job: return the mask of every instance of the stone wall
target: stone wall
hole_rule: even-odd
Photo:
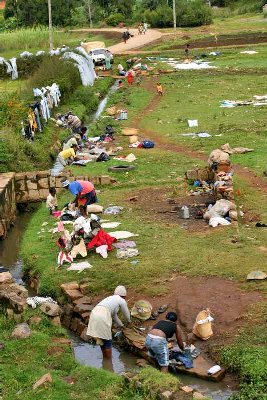
[[[14,173],[0,174],[0,237],[6,238],[7,232],[10,227],[14,222],[16,217],[16,203],[15,188]]]
[[[45,200],[49,192],[49,187],[56,187],[58,190],[61,189],[61,181],[63,177],[67,177],[71,181],[75,179],[78,180],[89,180],[93,183],[97,185],[103,185],[112,183],[116,182],[108,176],[100,176],[94,177],[86,175],[77,176],[73,177],[70,171],[65,171],[56,177],[51,176],[49,170],[45,171],[31,172],[19,173],[15,174],[15,181],[16,203],[24,203],[40,201]]]
[[[63,177],[67,177],[71,181],[75,179],[80,180],[89,180],[96,185],[103,185],[115,183],[116,181],[108,176],[104,175],[93,177],[94,176],[82,175],[73,177],[72,173],[66,169],[63,173],[56,177],[50,176],[50,170],[44,171],[0,174],[0,238],[5,238],[10,227],[15,222],[16,216],[16,205],[22,203],[38,202],[46,199],[49,192],[49,187],[56,187],[58,192],[61,188],[61,181]]]

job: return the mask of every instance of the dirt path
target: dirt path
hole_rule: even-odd
[[[206,161],[209,155],[204,152],[193,150],[186,146],[182,145],[177,145],[172,143],[165,137],[160,135],[154,131],[142,128],[141,131],[146,137],[156,142],[157,147],[167,151],[175,152],[180,153],[189,157],[201,160],[202,161]],[[239,164],[234,164],[233,166],[235,173],[243,179],[249,186],[258,190],[265,194],[267,193],[267,179],[259,177],[254,171],[250,169]],[[155,93],[152,99],[145,109],[140,113],[137,118],[133,121],[132,126],[140,128],[141,121],[151,112],[155,109],[161,100],[162,98]],[[144,81],[143,85],[146,89],[150,91],[154,91],[158,78],[153,78],[148,81]]]
[[[138,29],[130,28],[129,32],[135,36],[128,40],[126,44],[121,39],[121,43],[107,47],[114,54],[127,54],[128,51],[131,51],[147,45],[160,39],[164,34],[155,29],[148,29],[145,35],[138,35]],[[82,32],[109,33],[114,36],[114,33],[122,35],[125,29],[126,28],[102,28],[100,29],[85,29],[73,30],[73,32]]]

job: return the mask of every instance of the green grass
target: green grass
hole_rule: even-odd
[[[53,327],[44,314],[41,315],[42,321],[40,325],[31,327],[33,332],[31,338],[20,340],[10,338],[15,323],[5,319],[2,313],[0,318],[1,340],[5,347],[1,351],[1,362],[0,371],[1,375],[0,388],[0,395],[2,400],[12,400],[16,399],[27,400],[69,400],[73,399],[90,400],[93,398],[101,400],[141,400],[141,397],[132,389],[125,388],[122,381],[121,377],[106,371],[87,367],[79,366],[73,359],[72,351],[70,347],[51,342],[52,338],[65,337],[66,333],[64,329]],[[42,376],[48,373],[52,375],[53,383],[41,387],[34,391],[31,386]],[[64,348],[64,353],[54,355],[48,355],[48,349],[54,346]],[[75,383],[72,386],[63,380],[67,376],[72,377]],[[36,311],[31,311],[23,317],[27,318],[34,314],[36,315]]]
[[[47,27],[40,27],[38,28],[26,28],[7,33],[0,33],[0,52],[2,57],[9,58],[15,56],[24,51],[35,52],[39,50],[49,50],[49,32]],[[63,44],[70,47],[77,47],[82,40],[91,41],[102,41],[107,46],[111,45],[117,42],[117,41],[101,34],[97,35],[88,32],[78,31],[61,31],[55,30],[53,33],[53,43],[54,47],[62,47]]]

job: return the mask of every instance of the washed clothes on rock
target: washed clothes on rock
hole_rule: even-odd
[[[98,338],[106,340],[112,340],[112,334],[111,330],[112,326],[112,319],[121,328],[123,324],[117,315],[120,309],[128,322],[130,322],[130,313],[126,302],[123,298],[118,295],[114,295],[108,297],[103,300],[92,310],[88,325],[87,334],[88,335],[94,338]]]

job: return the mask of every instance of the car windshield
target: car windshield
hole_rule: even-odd
[[[97,49],[99,50],[94,50],[91,52],[95,55],[100,54],[105,54],[105,50],[103,49]]]

